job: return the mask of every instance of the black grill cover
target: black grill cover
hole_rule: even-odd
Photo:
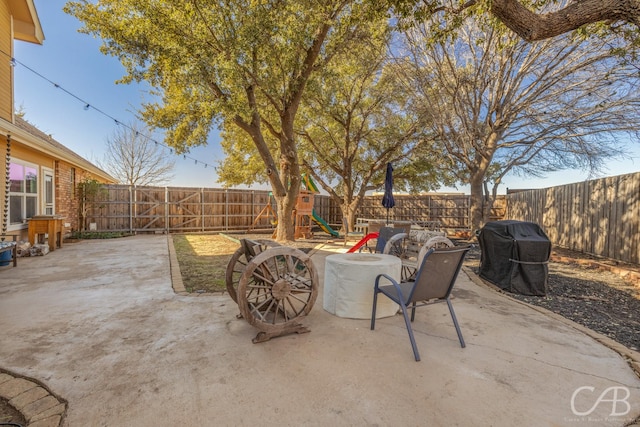
[[[507,291],[524,295],[543,296],[547,293],[548,263],[551,252],[551,243],[542,229],[536,223],[508,220],[486,223],[478,236],[481,254],[480,276]]]

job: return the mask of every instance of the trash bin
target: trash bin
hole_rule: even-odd
[[[479,272],[480,276],[506,291],[523,295],[540,296],[546,295],[548,284],[548,263],[551,252],[551,244],[547,236],[537,223],[509,220],[488,222],[481,230],[478,237],[481,254],[480,268]]]
[[[12,254],[11,250],[7,250],[0,252],[0,266],[6,266],[10,264],[12,260]],[[3,247],[1,246],[0,246],[1,249]]]

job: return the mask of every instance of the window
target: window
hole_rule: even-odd
[[[76,196],[76,172],[75,168],[71,168],[70,175],[71,193],[74,199]]]
[[[43,203],[44,201],[43,211],[45,215],[53,215],[55,212],[54,184],[54,176],[53,171],[49,169],[43,168],[43,181],[44,185],[43,194]]]
[[[37,214],[38,191],[38,170],[37,166],[15,160],[12,160],[9,167],[10,183],[10,189],[9,194],[10,200],[9,211],[10,225],[24,224],[25,220],[34,216]]]

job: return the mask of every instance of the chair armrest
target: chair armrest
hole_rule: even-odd
[[[403,294],[398,282],[394,278],[384,273],[377,276],[375,281],[374,292],[382,292],[396,303],[400,304],[400,300],[405,306],[407,303],[404,294]],[[394,296],[390,295],[386,292],[379,290],[379,282],[381,278],[384,278],[391,282],[395,289],[397,293],[397,300]]]
[[[393,284],[397,284],[396,280],[392,277],[385,273],[380,273],[382,274],[377,275],[375,282],[375,289],[378,289],[379,287],[379,283],[381,278],[384,278],[391,282]]]

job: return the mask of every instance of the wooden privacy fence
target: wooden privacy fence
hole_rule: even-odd
[[[213,232],[250,229],[261,230],[273,228],[272,217],[268,217],[266,208],[270,203],[275,212],[275,204],[268,191],[256,190],[174,187],[144,187],[121,185],[106,185],[105,190],[95,202],[91,202],[84,229],[94,228],[99,231],[160,232],[168,233],[195,232]],[[392,220],[406,220],[416,222],[440,221],[444,228],[455,230],[469,230],[469,196],[461,194],[427,194],[423,195],[395,195],[396,204],[388,216]],[[342,226],[342,216],[340,208],[329,196],[316,195],[314,199],[314,209],[321,218],[337,230]],[[356,216],[370,218],[386,218],[387,212],[381,204],[381,194],[366,197]],[[502,219],[505,211],[505,200],[503,195],[496,203],[493,219]]]
[[[434,221],[439,221],[443,228],[451,230],[470,230],[470,195],[449,193],[431,193],[420,195],[394,195],[395,205],[389,212],[390,221],[410,221],[416,223]],[[381,204],[382,195],[367,196],[358,212],[358,217],[387,219],[387,210]],[[505,207],[505,196],[498,196],[491,213],[490,221],[504,219]]]
[[[532,190],[500,196],[495,203],[490,220],[511,219],[534,222],[541,225],[554,245],[578,251],[640,265],[640,173],[635,173],[537,190]],[[166,233],[265,230],[273,228],[272,217],[261,215],[269,204],[276,208],[267,190],[251,190],[177,187],[134,187],[123,185],[106,185],[106,191],[90,206],[85,226],[87,230],[93,222],[97,231],[160,232]],[[390,211],[389,220],[421,222],[438,221],[448,230],[469,230],[469,196],[461,194],[433,194],[421,195],[395,195],[396,206]],[[316,195],[314,199],[314,209],[321,218],[337,230],[341,227],[342,217],[339,206],[328,196]],[[387,211],[381,204],[381,194],[366,197],[356,217],[386,219]]]
[[[92,203],[86,223],[95,223],[95,229],[102,231],[161,232],[198,232],[249,229],[258,213],[270,202],[269,192],[263,191],[167,187],[146,187],[115,185],[106,185],[101,198]],[[266,219],[260,223],[259,227],[270,226],[270,222]]]
[[[534,222],[540,224],[554,245],[594,255],[631,263],[640,264],[640,172],[542,189],[526,191],[507,195],[507,207],[506,218]]]

